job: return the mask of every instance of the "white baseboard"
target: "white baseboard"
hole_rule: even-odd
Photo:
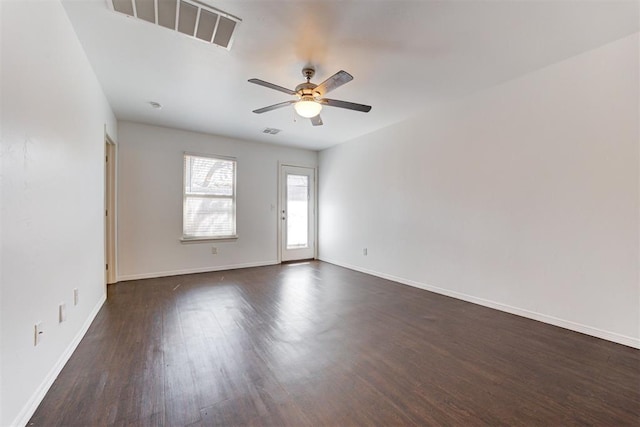
[[[36,391],[18,414],[11,426],[25,426],[29,421],[44,398],[46,394],[73,353],[88,330],[93,321],[106,300],[106,292],[99,300],[85,321],[81,328],[54,365]]]
[[[189,274],[210,272],[246,268],[275,265],[280,263],[276,260],[269,261],[249,263],[215,266],[196,268],[145,273],[122,275],[118,276],[118,281],[123,281],[145,279],[171,276]]]
[[[334,260],[321,257],[320,260],[346,268],[375,276],[410,286],[480,305],[523,317],[532,319],[577,332],[603,339],[627,346],[640,349],[640,339],[635,338],[600,329],[590,326],[566,320],[540,313],[516,307],[458,292],[399,277],[344,263]]]

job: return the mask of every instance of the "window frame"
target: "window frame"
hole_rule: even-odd
[[[182,236],[180,240],[182,243],[199,242],[214,241],[235,240],[238,238],[237,229],[237,179],[238,163],[237,158],[228,156],[217,155],[189,152],[184,151],[182,157],[182,175],[183,179],[182,184],[183,195],[182,206]],[[232,203],[232,208],[234,228],[234,234],[228,235],[215,236],[211,235],[207,236],[191,236],[185,234],[185,224],[187,201],[189,197],[193,197],[217,199],[231,199]],[[228,161],[233,162],[233,177],[232,196],[208,195],[187,194],[187,169],[186,164],[187,156],[223,161]]]

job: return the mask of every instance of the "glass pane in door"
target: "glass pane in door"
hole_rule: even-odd
[[[302,175],[287,174],[287,234],[286,243],[287,249],[304,248],[308,247],[308,207],[309,181],[308,176]]]

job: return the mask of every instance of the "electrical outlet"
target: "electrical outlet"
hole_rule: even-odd
[[[73,291],[73,296],[74,306],[77,306],[79,302],[79,290],[78,288],[74,288]]]
[[[44,333],[43,324],[42,322],[39,322],[34,325],[34,346],[36,346],[41,342],[43,333]]]
[[[218,248],[214,246],[211,249],[211,253],[215,255],[216,254],[218,253]]]
[[[66,321],[66,305],[63,301],[59,306],[59,323]]]
[[[368,255],[368,250],[367,248],[363,248],[363,255],[366,256]]]

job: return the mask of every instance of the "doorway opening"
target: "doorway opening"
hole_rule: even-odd
[[[105,234],[105,284],[117,283],[116,266],[116,145],[106,134],[105,139]]]

